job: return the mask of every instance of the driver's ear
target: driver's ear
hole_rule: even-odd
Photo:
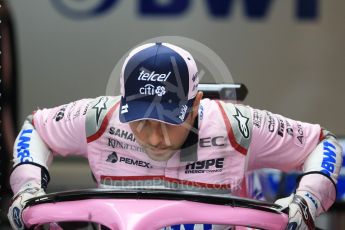
[[[193,120],[197,117],[198,113],[198,109],[199,109],[200,102],[203,96],[203,92],[202,91],[198,91],[198,92],[195,98],[193,105],[192,112],[192,116]]]

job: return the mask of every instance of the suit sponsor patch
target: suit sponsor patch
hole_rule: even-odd
[[[237,107],[236,109],[236,115],[233,115],[233,117],[237,120],[238,124],[239,130],[243,137],[248,138],[249,136],[249,131],[248,124],[249,118],[243,115],[239,109]]]

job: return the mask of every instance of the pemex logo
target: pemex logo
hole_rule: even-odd
[[[108,156],[107,160],[105,161],[112,163],[116,163],[118,161],[118,157],[116,152],[115,151],[113,152],[109,155]]]

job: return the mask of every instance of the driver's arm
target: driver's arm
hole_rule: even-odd
[[[314,224],[315,218],[323,212],[327,211],[334,202],[336,197],[336,187],[338,177],[342,163],[342,149],[334,135],[317,125],[290,119],[280,115],[238,104],[226,103],[221,101],[217,101],[218,104],[225,121],[230,120],[226,125],[228,130],[230,143],[234,149],[245,156],[245,171],[248,172],[258,169],[265,168],[273,168],[286,172],[298,170],[303,172],[298,181],[296,190],[288,197],[277,200],[276,202],[285,208],[289,208],[289,224],[288,229],[314,229]]]
[[[82,100],[59,106],[54,108],[37,110],[32,115],[28,116],[24,123],[20,132],[16,139],[14,146],[13,159],[14,164],[10,179],[11,188],[15,194],[20,188],[30,181],[45,189],[49,181],[49,176],[48,169],[54,155],[82,155],[86,154],[85,121],[85,116],[84,112],[92,99],[84,99]]]
[[[342,149],[335,136],[318,125],[297,121],[275,114],[265,111],[250,109],[253,116],[252,138],[247,157],[247,169],[251,170],[259,168],[275,168],[286,172],[294,170],[299,170],[303,172],[298,181],[295,193],[288,197],[278,201],[279,204],[290,208],[289,219],[289,224],[302,228],[307,225],[309,229],[313,228],[315,217],[328,210],[334,202],[336,198],[336,187],[338,177],[342,163]],[[304,208],[307,204],[308,210]]]
[[[19,134],[16,139],[14,146],[13,159],[14,164],[10,179],[11,187],[14,193],[11,206],[9,207],[8,216],[10,222],[13,229],[20,230],[25,228],[22,218],[22,212],[28,199],[44,194],[49,181],[49,174],[48,169],[54,155],[60,155],[64,156],[72,154],[77,155],[86,155],[85,117],[87,109],[93,99],[85,99],[49,109],[44,109],[36,111],[26,119]]]
[[[332,205],[335,200],[337,179],[339,174],[342,162],[342,149],[333,134],[323,129],[318,125],[292,120],[279,115],[264,111],[252,109],[252,114],[256,113],[254,117],[262,122],[255,121],[252,130],[252,139],[247,158],[248,162],[247,164],[248,170],[260,168],[275,168],[286,172],[294,170],[301,170],[303,173],[297,190],[306,190],[314,194],[321,201],[321,206],[318,210],[318,214],[322,211],[326,210]]]

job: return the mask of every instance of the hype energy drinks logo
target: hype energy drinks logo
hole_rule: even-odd
[[[206,7],[206,16],[214,18],[222,18],[226,19],[231,17],[234,11],[233,9],[236,4],[241,4],[245,17],[255,20],[256,19],[261,20],[269,17],[270,13],[275,10],[274,3],[278,0],[257,0],[253,1],[247,0],[238,1],[228,0],[206,0],[202,2],[205,9]],[[116,8],[121,8],[120,2],[124,2],[126,0],[85,0],[81,1],[71,0],[51,0],[52,5],[57,9],[57,11],[69,18],[78,19],[86,19],[101,16],[112,11],[120,10]],[[168,16],[176,17],[185,13],[194,5],[193,3],[199,0],[171,0],[167,1],[157,0],[134,0],[134,4],[137,9],[137,14],[144,17],[157,16],[167,17]],[[293,13],[292,15],[299,20],[316,20],[319,16],[319,0],[294,0],[294,7],[291,9]]]

